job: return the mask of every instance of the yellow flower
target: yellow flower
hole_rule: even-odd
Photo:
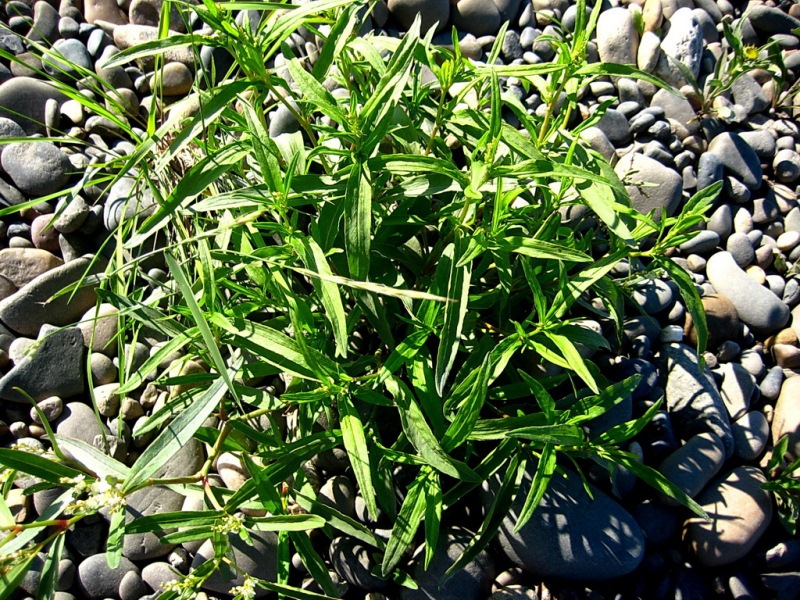
[[[759,50],[755,46],[751,45],[746,45],[744,48],[744,55],[746,59],[751,60],[756,60],[759,55]]]

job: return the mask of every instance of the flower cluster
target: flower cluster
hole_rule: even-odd
[[[84,474],[73,478],[62,478],[61,483],[70,486],[74,501],[65,509],[72,514],[87,514],[96,512],[102,509],[106,509],[112,512],[124,509],[125,499],[121,483],[111,476],[101,479],[89,481]]]
[[[256,580],[252,577],[246,574],[245,573],[242,585],[233,587],[229,590],[229,594],[233,595],[236,598],[243,600],[251,600],[255,598],[256,588]]]
[[[244,524],[243,519],[237,515],[227,513],[223,513],[219,520],[211,526],[211,529],[216,532],[224,534],[228,533],[239,532]]]

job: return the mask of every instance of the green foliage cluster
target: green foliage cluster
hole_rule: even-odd
[[[667,257],[669,249],[691,237],[720,189],[717,185],[695,196],[677,217],[638,214],[610,164],[580,142],[580,132],[602,117],[602,110],[573,127],[580,89],[604,76],[654,77],[623,65],[588,64],[586,51],[602,3],[588,13],[579,1],[575,31],[551,40],[558,58],[548,65],[497,66],[503,31],[486,66],[464,59],[454,34],[452,47],[438,47],[415,26],[401,39],[358,34],[364,6],[351,0],[323,0],[294,7],[275,2],[204,2],[180,7],[195,12],[215,33],[167,36],[169,10],[163,10],[162,39],[117,54],[109,66],[159,55],[169,47],[209,45],[227,49],[236,65],[213,86],[198,85],[189,101],[193,114],[176,108],[162,120],[156,97],[141,131],[128,127],[137,151],[89,175],[82,184],[109,184],[130,175],[157,200],[154,210],[124,220],[115,237],[114,257],[98,294],[121,310],[122,343],[156,332],[168,341],[134,372],[122,362],[120,395],[136,391],[177,350],[208,365],[208,374],[162,375],[155,383],[185,387],[133,434],[156,437],[131,466],[85,444],[50,433],[54,452],[36,457],[21,449],[0,449],[0,463],[7,468],[0,504],[5,599],[39,551],[48,552],[40,596],[51,591],[66,529],[88,514],[101,510],[109,520],[108,560],[119,561],[124,533],[171,530],[162,539],[174,543],[211,538],[216,556],[161,598],[187,597],[221,564],[236,569],[229,552],[231,533],[247,539],[250,531],[278,531],[278,580],[254,584],[294,599],[336,597],[337,591],[305,531],[342,532],[371,547],[377,557],[379,575],[414,587],[401,565],[406,549],[423,539],[430,561],[442,520],[462,506],[486,479],[499,477],[499,488],[474,539],[447,575],[460,569],[492,540],[515,497],[526,468],[535,463],[536,473],[516,528],[524,527],[562,465],[591,459],[610,469],[623,467],[702,514],[693,501],[625,448],[647,424],[660,402],[634,421],[598,431],[586,426],[631,394],[639,378],[610,382],[587,356],[610,347],[608,338],[581,325],[587,317],[609,323],[611,344],[619,342],[628,281],[612,277],[615,267],[628,260],[634,273],[667,272],[676,282],[694,319],[703,352],[706,336],[702,306],[690,278]],[[337,447],[345,449],[369,514],[393,524],[389,540],[319,501],[303,467],[310,458]],[[125,499],[132,491],[163,484],[188,495],[203,495],[207,508],[199,512],[160,514],[125,522]],[[31,490],[63,485],[65,493],[34,522],[17,525],[3,499],[23,473],[41,480]],[[153,479],[161,466],[192,436],[209,444],[208,459],[198,474],[177,479]],[[213,461],[223,451],[240,452],[251,477],[238,492],[209,485]],[[292,55],[285,39],[301,25],[325,40],[314,65]],[[532,115],[514,96],[503,92],[502,80],[512,77],[538,91],[548,108],[542,117]],[[313,594],[288,585],[291,552],[297,552],[326,595]],[[266,112],[283,105],[300,124],[297,133],[269,137]],[[146,265],[160,257],[169,268],[170,282],[149,280]],[[259,11],[260,20],[236,23],[235,11]],[[280,69],[267,67],[279,50],[289,59]],[[288,383],[282,391],[269,386],[279,374]]]

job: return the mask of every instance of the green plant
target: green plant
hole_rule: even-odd
[[[800,467],[800,458],[786,462],[787,452],[790,440],[789,436],[785,435],[778,441],[773,450],[766,471],[770,476],[770,480],[761,486],[765,489],[773,492],[777,505],[779,519],[790,535],[794,536],[798,535],[798,517],[800,517],[800,479],[798,479],[797,472]]]
[[[136,371],[122,367],[120,395],[140,393],[149,376],[166,389],[181,388],[133,434],[161,433],[131,466],[82,443],[50,434],[54,454],[32,457],[23,449],[0,450],[0,464],[6,467],[5,498],[19,472],[40,478],[43,486],[68,488],[41,518],[18,526],[0,501],[7,589],[13,589],[37,551],[49,550],[50,574],[63,546],[63,532],[86,514],[106,509],[110,521],[109,562],[119,561],[124,534],[184,528],[161,538],[168,543],[212,538],[216,555],[162,597],[188,597],[221,564],[236,569],[228,554],[230,532],[247,539],[249,530],[278,531],[278,581],[245,581],[293,598],[333,597],[338,592],[304,530],[321,527],[322,535],[344,532],[375,550],[380,576],[414,587],[401,562],[406,549],[421,538],[430,562],[441,522],[471,499],[481,483],[497,473],[503,481],[475,537],[449,576],[489,543],[511,504],[527,464],[539,465],[517,528],[525,526],[563,461],[580,468],[587,460],[627,469],[702,515],[699,505],[624,448],[647,424],[660,402],[634,421],[589,434],[586,425],[631,394],[639,378],[612,383],[586,356],[615,344],[581,324],[587,317],[601,319],[620,333],[626,287],[610,273],[624,259],[641,271],[666,270],[680,287],[697,327],[701,353],[706,339],[701,302],[688,276],[665,256],[668,249],[687,239],[720,189],[718,185],[697,195],[678,216],[657,221],[632,209],[623,184],[604,160],[581,145],[579,133],[602,117],[603,108],[581,124],[571,126],[579,88],[603,76],[654,77],[623,65],[587,64],[586,48],[600,12],[597,2],[589,17],[579,1],[575,34],[552,39],[558,58],[548,65],[491,66],[501,49],[502,31],[486,66],[462,58],[455,33],[452,49],[433,46],[416,25],[401,39],[357,35],[362,6],[349,0],[325,0],[282,11],[287,4],[205,1],[192,9],[215,33],[175,35],[119,53],[109,65],[120,65],[179,46],[216,45],[235,57],[231,78],[195,93],[200,108],[190,120],[159,122],[153,110],[136,152],[115,164],[111,181],[134,172],[158,201],[154,213],[122,221],[115,252],[99,296],[120,309],[121,341],[156,335],[166,342]],[[388,541],[319,500],[304,467],[309,459],[335,447],[344,448],[370,517],[394,523]],[[125,522],[124,499],[132,492],[155,484],[204,497],[206,509],[195,513],[167,513]],[[152,479],[170,455],[193,436],[208,444],[208,458],[198,474],[173,479]],[[238,491],[210,485],[211,466],[222,451],[240,452],[251,477]],[[313,65],[293,56],[284,40],[301,25],[326,41]],[[547,106],[542,119],[501,88],[508,76],[538,90]],[[290,586],[290,547],[298,553],[327,596]],[[176,375],[158,367],[178,350],[208,367],[206,374]],[[281,105],[297,120],[298,131],[270,138],[266,114]],[[161,259],[172,275],[168,284],[147,277],[143,262]],[[236,10],[264,11],[258,23],[235,23]],[[586,210],[576,223],[563,223],[562,210],[577,206]],[[280,49],[287,58],[285,74],[266,66]],[[522,124],[519,131],[503,121],[507,110]],[[285,390],[276,390],[275,376],[282,376]]]

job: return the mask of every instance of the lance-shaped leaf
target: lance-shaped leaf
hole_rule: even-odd
[[[156,474],[160,468],[170,460],[193,436],[207,418],[216,410],[227,392],[227,387],[221,376],[207,389],[205,393],[172,421],[142,453],[132,467],[123,487],[124,492],[130,491],[141,485]],[[241,358],[229,371],[230,379],[234,377],[241,363]]]
[[[444,308],[444,322],[440,335],[440,342],[437,357],[435,376],[436,388],[439,395],[443,395],[445,385],[453,365],[458,350],[468,303],[471,275],[471,264],[458,265],[461,256],[468,244],[459,236],[454,244],[445,249],[445,253],[450,252],[452,256],[446,294],[453,302],[446,304]]]
[[[350,273],[350,277],[357,280],[364,280],[368,278],[370,261],[371,241],[372,209],[372,190],[369,178],[361,162],[357,160],[352,167],[348,178],[345,196],[345,245]]]
[[[445,433],[442,442],[442,447],[448,451],[452,451],[467,440],[479,417],[487,396],[489,381],[492,370],[491,354],[487,354],[484,358],[475,381],[467,398],[458,409],[455,417]]]
[[[326,316],[331,324],[337,349],[337,355],[343,357],[347,356],[347,320],[338,285],[329,278],[333,275],[324,253],[315,240],[307,237],[296,244],[302,259],[307,268],[323,277],[314,279],[314,284],[325,308]]]
[[[367,442],[363,424],[360,415],[347,394],[341,394],[338,400],[342,438],[352,466],[369,514],[372,519],[377,520],[378,516],[378,511]]]
[[[423,467],[414,481],[410,484],[406,496],[395,521],[390,537],[387,543],[381,567],[382,576],[387,576],[400,561],[408,548],[412,543],[426,509],[426,497],[425,490],[427,486],[427,479],[434,475],[430,467]]]

